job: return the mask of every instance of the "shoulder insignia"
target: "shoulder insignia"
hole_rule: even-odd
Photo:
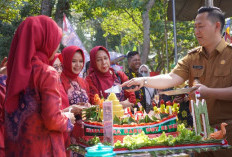
[[[196,47],[188,51],[188,54],[191,53],[197,52],[201,47],[202,46],[197,46],[199,47]]]

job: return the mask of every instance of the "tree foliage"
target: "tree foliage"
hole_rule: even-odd
[[[146,5],[150,0],[71,0],[67,1],[59,0],[51,0],[52,4],[50,6],[52,10],[51,15],[60,24],[64,12],[72,23],[77,33],[88,51],[93,47],[97,45],[102,45],[111,50],[117,51],[124,54],[131,50],[135,50],[142,51],[142,47],[144,40],[144,35],[143,14],[146,10]],[[156,0],[154,5],[149,13],[150,27],[149,31],[150,33],[150,52],[147,64],[151,67],[153,71],[167,71],[174,63],[174,58],[173,25],[172,21],[167,21],[167,0]],[[44,0],[18,0],[14,1],[8,0],[4,0],[0,2],[0,54],[1,58],[7,55],[13,34],[18,25],[25,17],[33,15],[39,15],[41,12],[41,5]],[[178,58],[180,58],[186,54],[188,50],[196,46],[197,42],[194,36],[194,22],[177,22],[176,26],[177,30],[177,42]],[[166,56],[166,50],[165,31],[167,36],[168,53]],[[170,63],[166,63],[168,59]]]
[[[1,0],[0,3],[0,20],[3,22],[11,23],[14,19],[19,19],[20,17],[19,15],[22,7],[24,4],[25,3],[21,0],[13,0],[15,1],[9,0]]]
[[[18,26],[23,19],[28,16],[39,15],[40,13],[40,9],[41,1],[39,0],[20,0],[14,1],[8,0],[2,0],[4,1],[0,1],[0,5],[1,9],[0,14],[1,19],[0,22],[0,60],[7,56],[10,48],[12,38],[15,31]]]
[[[130,43],[132,40],[134,44],[138,46],[142,43],[142,30],[138,27],[142,27],[142,25],[141,12],[136,9],[129,9],[127,10],[118,10],[109,12],[107,16],[101,24],[102,28],[105,32],[104,37],[108,36],[109,34],[114,35],[120,35],[122,36],[121,43],[123,45],[131,44]],[[134,15],[133,16],[133,17],[130,16]]]

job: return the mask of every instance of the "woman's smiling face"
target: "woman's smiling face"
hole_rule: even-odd
[[[84,64],[82,54],[81,56],[81,52],[77,52],[73,55],[72,64],[72,72],[75,74],[79,74],[83,68]]]

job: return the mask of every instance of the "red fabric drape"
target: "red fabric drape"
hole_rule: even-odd
[[[53,66],[53,65],[57,58],[59,59],[62,64],[63,64],[63,60],[62,55],[61,53],[56,53],[53,60],[49,62],[49,65]]]
[[[116,76],[115,77],[114,70],[111,68],[109,68],[109,71],[105,73],[100,72],[98,68],[97,69],[96,60],[96,55],[99,50],[104,50],[107,54],[110,61],[110,56],[108,51],[105,47],[101,46],[95,46],[90,52],[90,63],[89,76],[86,78],[91,78],[92,81],[99,91],[101,91],[103,95],[107,95],[106,94],[104,91],[109,88],[112,87],[113,84]]]
[[[61,108],[62,110],[68,107],[69,107],[69,102],[68,97],[61,82],[62,81],[59,81],[60,95],[61,95],[62,103]],[[63,64],[63,60],[62,55],[61,53],[56,53],[53,60],[49,62],[49,63],[52,67],[54,63],[57,58],[59,59],[62,64]]]
[[[8,76],[7,81],[7,90],[5,108],[8,113],[14,112],[18,107],[19,94],[24,91],[28,84],[29,80],[32,70],[32,61],[35,56],[38,56],[42,62],[47,64],[49,63],[49,59],[58,46],[61,40],[62,36],[62,31],[54,21],[50,18],[43,15],[33,17],[29,17],[21,23],[16,32],[12,41],[8,59],[7,68],[7,72]]]
[[[0,155],[1,157],[5,157],[5,152],[4,148],[5,150],[4,137],[4,109],[3,105],[5,98],[5,93],[6,91],[5,86],[4,86],[0,84]]]

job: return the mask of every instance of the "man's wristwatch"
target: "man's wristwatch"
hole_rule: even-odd
[[[143,82],[144,80],[143,85],[144,86],[148,83],[146,78],[144,78]]]

